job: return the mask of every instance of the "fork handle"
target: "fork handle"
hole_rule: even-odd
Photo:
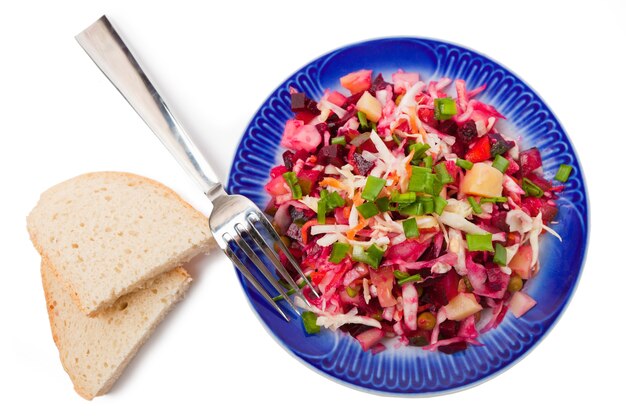
[[[206,195],[212,200],[225,193],[223,188],[216,174],[191,140],[180,123],[174,116],[165,102],[138,63],[108,19],[105,15],[75,37],[77,41],[91,58],[140,116],[166,147],[184,169],[198,184]]]

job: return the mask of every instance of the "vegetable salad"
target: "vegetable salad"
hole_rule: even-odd
[[[536,148],[522,150],[519,138],[512,138],[498,130],[498,121],[505,118],[496,108],[477,99],[486,86],[468,90],[463,80],[422,80],[418,73],[396,71],[389,81],[369,70],[361,70],[341,77],[342,91],[328,91],[317,101],[292,88],[290,104],[295,116],[286,123],[281,143],[284,148],[283,164],[273,168],[265,188],[271,197],[267,212],[274,216],[274,223],[291,253],[321,295],[316,298],[306,286],[302,292],[312,306],[302,302],[304,330],[313,334],[324,328],[349,332],[365,350],[376,354],[390,346],[417,346],[450,354],[479,344],[479,335],[496,327],[508,311],[518,318],[534,307],[535,302],[525,291],[525,285],[539,270],[539,237],[545,231],[561,239],[548,225],[558,216],[557,198],[573,167],[562,165],[553,181],[543,177],[541,154]]]

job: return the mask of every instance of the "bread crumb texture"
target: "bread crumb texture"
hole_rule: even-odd
[[[116,172],[96,172],[82,175],[63,182],[45,191],[27,219],[28,231],[35,246],[65,283],[74,300],[83,312],[91,316],[110,306],[121,296],[144,286],[154,277],[186,262],[197,254],[207,252],[213,242],[206,217],[188,204],[169,188],[153,180],[133,174]]]
[[[192,280],[183,268],[178,268],[160,275],[151,282],[150,286],[122,297],[95,317],[87,317],[77,306],[50,264],[45,258],[42,263],[42,279],[53,338],[58,349],[63,367],[70,377],[78,394],[90,400],[109,391],[126,366],[162,319],[178,300],[182,298]]]

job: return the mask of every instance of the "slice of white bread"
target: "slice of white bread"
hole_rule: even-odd
[[[93,318],[86,316],[73,301],[65,286],[48,261],[44,259],[42,263],[42,279],[53,338],[57,346],[64,369],[69,375],[78,394],[87,399],[107,393],[142,345],[149,337],[155,328],[177,301],[182,298],[192,280],[183,268],[177,268],[154,279],[149,286],[120,298],[111,306]]]
[[[212,239],[206,217],[181,199],[176,193],[156,181],[133,174],[114,172],[96,172],[82,175],[58,184],[43,193],[37,205],[28,216],[27,225],[33,243],[42,256],[48,260],[68,287],[70,294],[84,313],[93,316],[111,305],[121,296],[149,284],[149,280],[186,262],[194,256],[209,249]]]

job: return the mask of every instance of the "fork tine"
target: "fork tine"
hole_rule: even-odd
[[[298,295],[304,300],[306,304],[310,306],[310,303],[302,293],[301,289],[292,278],[290,273],[285,268],[282,264],[275,251],[267,243],[263,238],[257,229],[254,222],[248,219],[248,222],[251,227],[251,234],[254,240],[264,253],[270,260],[275,268],[279,271],[280,275],[288,282],[297,295]]]
[[[279,246],[298,274],[306,283],[316,297],[320,296],[313,286],[309,280],[304,274],[301,269],[298,263],[294,258],[291,253],[280,238],[280,237],[266,217],[261,212],[259,216],[256,212],[250,214],[248,218],[254,217],[256,221],[260,222],[269,232],[272,237],[279,245]],[[274,251],[273,248],[270,248],[271,251]],[[276,259],[278,256],[276,253]]]
[[[267,302],[271,304],[280,315],[288,322],[290,321],[289,317],[287,316],[272,298],[254,277],[247,268],[235,254],[229,245],[233,240],[228,234],[224,234],[223,238],[226,244],[224,251],[226,254],[242,273],[249,283],[265,298]]]
[[[289,304],[298,315],[300,314],[290,297],[287,294],[284,289],[276,280],[271,272],[245,240],[244,237],[244,233],[249,233],[247,229],[238,224],[234,226],[241,239],[236,243],[252,261],[264,276]]]

